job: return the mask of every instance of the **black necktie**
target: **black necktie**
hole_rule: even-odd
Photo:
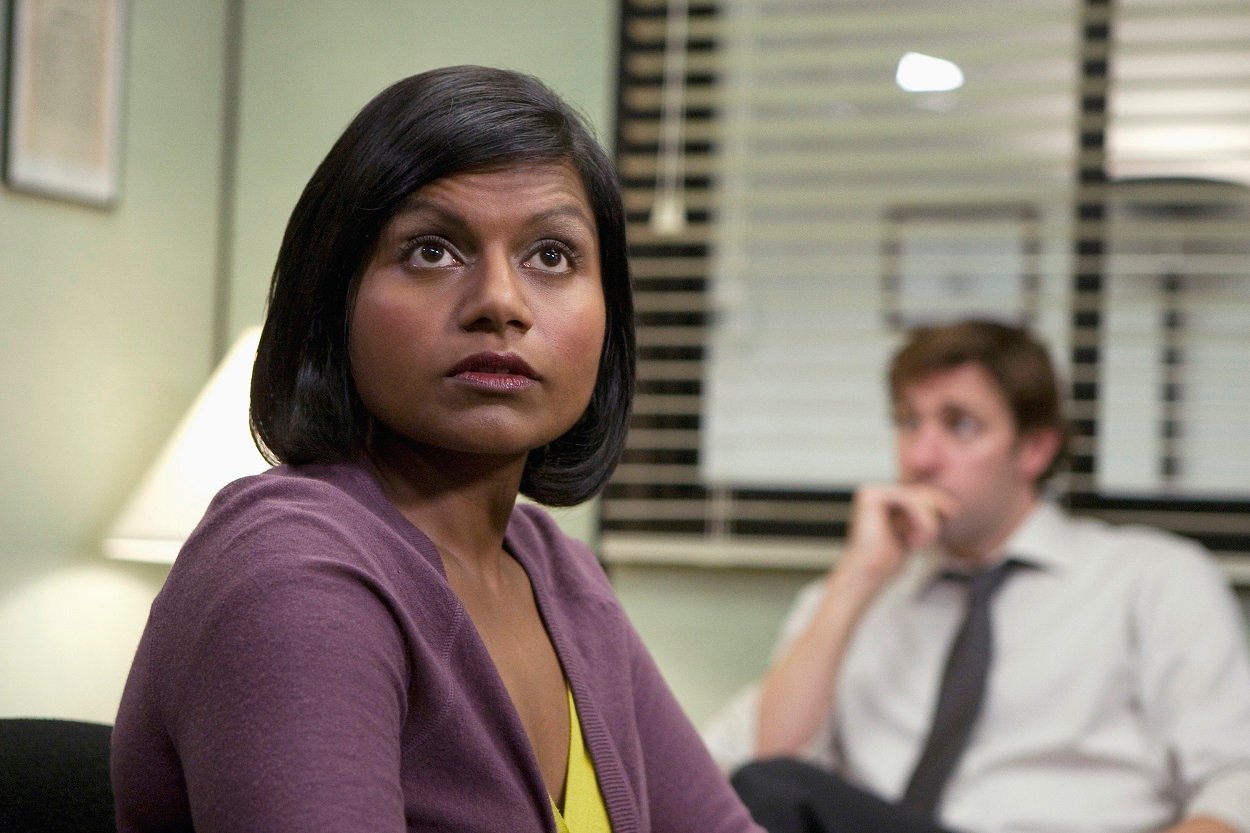
[[[992,598],[1011,568],[1020,563],[1007,559],[993,567],[970,577],[959,576],[970,583],[966,616],[947,657],[930,732],[902,799],[904,805],[932,817],[945,784],[956,765],[969,737],[981,704],[993,648],[989,612]]]

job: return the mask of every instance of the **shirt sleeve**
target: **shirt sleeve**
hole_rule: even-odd
[[[1242,615],[1221,571],[1205,553],[1184,548],[1169,554],[1164,567],[1153,573],[1142,595],[1135,619],[1139,623],[1141,660],[1140,693],[1151,729],[1166,744],[1187,818],[1202,815],[1220,819],[1243,833],[1250,833],[1250,654]]]
[[[756,745],[757,727],[760,695],[758,682],[752,682],[737,691],[703,726],[701,733],[704,742],[717,765],[728,776],[753,758]]]
[[[400,732],[406,710],[406,656],[399,630],[373,580],[330,552],[228,577],[202,600],[202,606],[165,611],[165,616],[180,618],[185,636],[178,646],[178,662],[165,687],[168,694],[164,709],[185,777],[192,815],[197,833],[255,830],[298,833],[404,832],[405,826],[399,767]]]

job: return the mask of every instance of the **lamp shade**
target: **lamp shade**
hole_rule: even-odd
[[[250,379],[261,328],[255,326],[243,332],[217,368],[139,484],[102,543],[107,556],[120,559],[172,563],[182,545],[198,523],[217,490],[236,478],[265,471],[269,466],[256,447],[249,432],[248,419]]]

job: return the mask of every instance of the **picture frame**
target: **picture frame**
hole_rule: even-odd
[[[7,105],[5,109],[4,181],[8,188],[100,207],[112,206],[119,197],[127,0],[12,0],[8,30]]]
[[[882,309],[887,327],[897,331],[970,317],[981,317],[1024,325],[1032,325],[1040,311],[1040,221],[1038,209],[1029,203],[1004,203],[898,205],[886,211],[882,251]]]

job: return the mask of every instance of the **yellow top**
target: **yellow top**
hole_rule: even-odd
[[[611,826],[590,755],[584,743],[580,723],[571,689],[566,684],[570,721],[570,737],[565,792],[564,810],[563,814],[552,799],[552,808],[559,833],[611,833]]]

